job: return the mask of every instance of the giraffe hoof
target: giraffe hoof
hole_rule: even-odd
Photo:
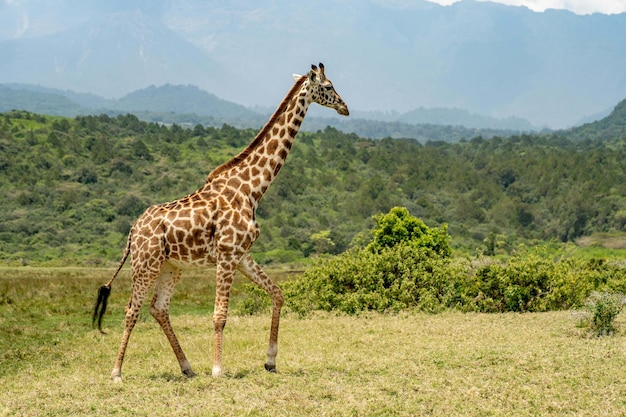
[[[194,371],[190,369],[186,370],[185,370],[182,372],[186,377],[191,378],[195,377],[196,375]]]
[[[115,383],[121,383],[122,381],[122,379],[121,370],[117,369],[114,369],[111,374],[111,380]]]
[[[265,364],[264,366],[266,371],[273,373],[276,373],[276,366],[274,365]]]

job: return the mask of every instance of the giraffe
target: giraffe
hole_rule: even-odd
[[[184,269],[216,266],[216,294],[213,318],[214,332],[214,346],[212,376],[222,376],[222,350],[223,332],[227,319],[229,296],[234,276],[237,270],[266,291],[272,299],[272,314],[265,370],[276,373],[277,341],[281,308],[284,300],[280,289],[251,257],[249,251],[259,234],[259,227],[255,219],[255,212],[260,200],[282,168],[310,104],[315,103],[334,109],[341,115],[349,116],[349,109],[324,74],[324,66],[320,62],[319,67],[313,65],[306,76],[294,75],[295,83],[270,119],[248,146],[232,159],[214,169],[200,189],[180,199],[147,208],[131,228],[121,260],[111,279],[100,288],[93,316],[93,324],[97,319],[99,331],[112,284],[130,254],[131,260],[131,296],[125,311],[124,329],[117,358],[111,376],[113,381],[120,382],[122,378],[121,369],[129,338],[138,318],[140,309],[150,289],[154,286],[154,292],[149,311],[159,324],[168,339],[184,375],[190,377],[195,375],[179,343],[170,323],[169,306],[174,289]]]

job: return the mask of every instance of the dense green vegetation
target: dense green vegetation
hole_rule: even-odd
[[[327,128],[314,133],[301,132],[283,171],[261,202],[258,213],[262,233],[253,250],[260,262],[291,261],[325,253],[338,254],[358,244],[367,243],[374,216],[400,205],[432,227],[448,224],[452,248],[459,253],[507,254],[523,243],[552,240],[568,242],[597,233],[620,234],[626,225],[626,146],[624,136],[593,137],[588,127],[584,140],[571,141],[566,133],[471,139],[455,143],[393,139],[373,140]],[[0,259],[5,263],[78,263],[101,264],[118,260],[130,224],[148,205],[178,198],[200,187],[209,171],[241,150],[257,133],[251,129],[236,129],[230,126],[185,128],[141,122],[136,116],[79,116],[73,119],[35,115],[23,111],[0,114]]]
[[[436,312],[452,309],[480,312],[537,312],[581,307],[592,293],[601,291],[609,302],[594,302],[595,317],[600,317],[602,331],[610,331],[610,323],[621,309],[622,303],[610,302],[613,298],[621,300],[626,289],[626,269],[623,264],[596,258],[589,260],[561,255],[555,258],[547,248],[535,247],[530,250],[522,248],[515,255],[501,259],[481,257],[451,259],[446,224],[439,228],[430,228],[403,208],[395,207],[387,214],[375,217],[376,224],[372,230],[373,239],[366,247],[358,247],[326,260],[305,272],[296,279],[285,283],[287,305],[300,314],[305,315],[315,310],[340,311],[350,314],[357,314],[369,310],[384,312],[414,309]]]

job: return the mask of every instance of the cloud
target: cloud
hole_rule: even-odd
[[[536,12],[542,12],[548,9],[559,9],[568,10],[577,14],[589,14],[593,13],[614,14],[622,13],[626,12],[626,0],[478,0],[481,1],[489,1],[514,6],[524,6]],[[461,0],[427,0],[442,5],[450,5]]]

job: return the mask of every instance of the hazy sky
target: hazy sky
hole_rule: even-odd
[[[547,9],[566,9],[578,14],[587,14],[596,13],[613,14],[626,12],[626,0],[478,0],[481,1],[490,1],[515,6],[525,6],[534,11],[541,12]],[[449,5],[461,0],[427,0],[443,5]]]

